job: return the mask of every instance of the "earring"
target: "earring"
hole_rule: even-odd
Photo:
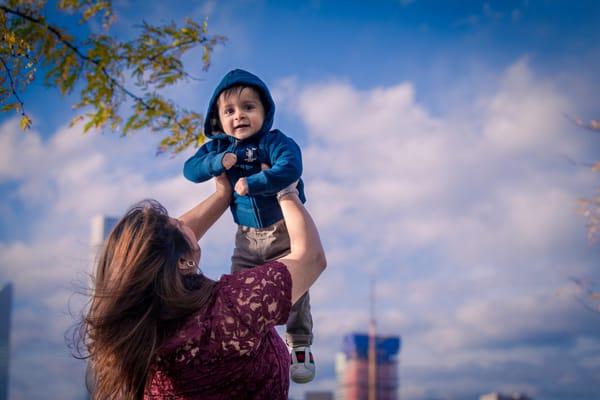
[[[196,268],[197,267],[197,263],[196,262],[192,260],[188,260],[182,259],[182,261],[185,261],[184,265],[180,267],[180,269],[186,272]]]

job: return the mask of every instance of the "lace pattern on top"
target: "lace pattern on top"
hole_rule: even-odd
[[[201,349],[203,358],[210,354],[214,359],[248,354],[260,345],[265,334],[276,325],[285,324],[291,308],[291,276],[285,265],[277,261],[273,261],[255,268],[223,276],[217,285],[216,298],[212,307],[208,311],[204,310],[190,316],[183,327],[159,350],[159,360],[169,356],[174,356],[173,361],[179,364],[186,364],[196,359]]]
[[[286,323],[291,307],[291,277],[285,265],[278,262],[271,262],[258,267],[222,277],[218,284],[214,302],[210,308],[191,315],[159,351],[155,361],[148,398],[161,398],[155,395],[170,393],[177,398],[176,393],[198,393],[207,396],[210,392],[226,397],[239,389],[247,391],[250,383],[262,382],[259,387],[277,392],[287,392],[287,368],[290,360],[285,346],[273,328],[273,326]],[[272,337],[282,342],[275,346]],[[252,376],[251,382],[244,381]]]
[[[246,354],[260,344],[260,340],[269,329],[276,325],[286,323],[291,306],[291,281],[287,267],[280,263],[273,262],[253,269],[226,276],[221,281],[223,287],[222,291],[223,295],[218,297],[213,312],[213,333],[221,346],[220,350],[240,355]],[[274,265],[281,266],[273,269]]]

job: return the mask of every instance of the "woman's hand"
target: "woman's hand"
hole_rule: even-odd
[[[224,173],[216,177],[215,178],[215,189],[216,193],[225,195],[229,197],[230,195],[231,197],[232,190],[231,186],[227,177],[225,173]]]
[[[228,207],[231,199],[231,195],[232,191],[231,186],[225,174],[215,177],[215,192],[207,198],[187,212],[179,218],[184,224],[191,228],[198,241],[218,219]]]

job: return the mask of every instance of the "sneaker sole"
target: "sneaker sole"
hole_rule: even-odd
[[[312,374],[312,376],[308,376],[304,377],[305,376],[297,377],[291,377],[291,380],[296,383],[303,384],[310,382],[314,379],[315,375],[316,374]]]

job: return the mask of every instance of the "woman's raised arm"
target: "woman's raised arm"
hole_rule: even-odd
[[[294,304],[311,286],[326,267],[326,259],[317,228],[312,218],[299,199],[297,193],[284,194],[279,201],[290,238],[290,246],[291,250],[290,254],[278,260],[286,265],[291,275],[292,281],[292,304]]]
[[[191,228],[195,235],[198,241],[220,217],[230,204],[232,190],[225,174],[215,177],[215,182],[216,188],[214,193],[193,208],[182,215],[179,219],[186,225]]]

